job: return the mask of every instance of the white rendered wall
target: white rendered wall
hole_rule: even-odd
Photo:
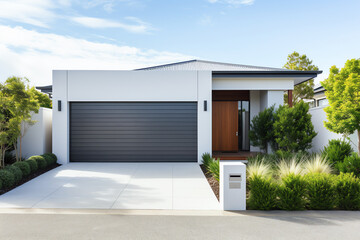
[[[212,80],[211,71],[102,71],[91,71],[61,70],[59,71],[53,71],[53,106],[54,110],[53,115],[53,151],[58,157],[59,163],[64,164],[69,163],[69,114],[68,110],[69,102],[76,101],[117,101],[121,102],[128,101],[134,102],[159,101],[181,101],[198,102],[198,162],[201,163],[201,155],[205,152],[211,152],[211,132],[212,128],[211,124],[212,110],[211,112]],[[62,101],[62,110],[58,112],[58,100]],[[204,110],[204,99],[208,104],[206,113]]]
[[[213,87],[213,90],[289,90],[294,88],[294,79],[285,79],[287,78],[282,79],[274,78],[214,78],[212,83]]]
[[[201,164],[202,160],[201,155],[206,152],[208,153],[212,153],[212,79],[212,75],[210,71],[198,71],[198,163]],[[204,111],[204,101],[207,101],[207,111]]]
[[[37,122],[33,125],[28,127],[24,136],[22,140],[22,157],[28,158],[35,155],[40,155],[48,152],[52,152],[52,148],[51,144],[52,140],[52,133],[51,129],[52,121],[52,110],[47,108],[42,108],[42,106],[37,114],[33,113],[32,116],[32,120],[35,120]],[[19,147],[19,140],[18,142],[18,149]]]
[[[68,163],[69,153],[69,127],[68,105],[67,96],[68,96],[67,89],[67,70],[60,70],[58,71],[53,71],[53,122],[52,127],[53,139],[52,144],[53,153],[58,157],[58,163],[63,164]],[[58,111],[58,100],[62,101],[61,102],[61,111]]]
[[[332,132],[325,128],[324,123],[325,120],[326,122],[326,114],[324,110],[325,107],[315,107],[317,108],[313,108],[309,109],[309,112],[312,116],[312,121],[314,128],[315,132],[317,132],[317,136],[313,139],[311,151],[314,152],[319,152],[327,145],[329,140],[334,139],[341,139],[344,137],[340,134],[337,134]],[[358,143],[357,132],[356,132],[348,137],[350,137],[352,147],[354,151],[357,151],[358,147],[357,149]]]
[[[68,71],[68,101],[197,101],[197,71],[112,71],[75,71]]]

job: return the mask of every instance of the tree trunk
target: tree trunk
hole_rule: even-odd
[[[22,155],[22,136],[20,136],[19,141],[19,161],[21,161],[22,157],[21,159]]]
[[[357,130],[358,134],[358,154],[360,157],[360,129]]]

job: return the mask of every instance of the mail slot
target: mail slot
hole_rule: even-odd
[[[240,189],[241,187],[241,174],[229,174],[229,188],[232,189]]]

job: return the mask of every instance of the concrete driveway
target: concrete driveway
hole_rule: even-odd
[[[98,209],[172,209],[195,210],[218,210],[220,206],[200,168],[197,163],[71,163],[52,170],[1,196],[0,197],[0,208],[75,208]]]

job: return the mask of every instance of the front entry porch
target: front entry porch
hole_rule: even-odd
[[[229,158],[239,160],[246,160],[250,153],[250,143],[249,139],[250,121],[250,91],[244,90],[213,90],[212,113],[212,143],[213,157],[219,158],[227,161]]]

